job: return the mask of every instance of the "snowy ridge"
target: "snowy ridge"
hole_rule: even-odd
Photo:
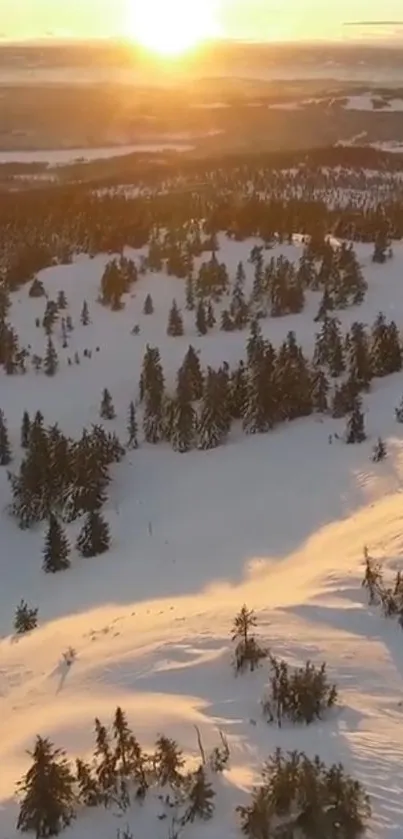
[[[122,705],[141,744],[150,748],[161,731],[178,740],[191,764],[198,756],[196,724],[207,748],[217,745],[219,729],[227,735],[231,751],[229,768],[217,785],[217,808],[213,821],[189,828],[192,839],[234,839],[240,835],[234,807],[245,802],[263,761],[276,746],[319,754],[327,762],[340,761],[365,785],[373,803],[370,839],[401,839],[403,828],[403,652],[399,627],[369,606],[361,586],[364,544],[393,570],[402,566],[403,426],[394,423],[394,409],[403,393],[403,375],[376,380],[365,403],[368,440],[361,446],[328,445],[329,434],[342,433],[345,421],[315,416],[284,425],[266,435],[247,438],[236,428],[226,446],[210,452],[193,451],[182,457],[163,444],[154,448],[143,444],[115,469],[105,512],[113,534],[110,553],[85,562],[74,554],[70,571],[49,577],[40,570],[44,528],[21,532],[5,511],[10,495],[4,468],[0,470],[1,531],[0,694],[2,733],[0,740],[0,838],[14,839],[16,816],[15,783],[28,766],[25,753],[38,733],[49,737],[73,757],[89,755],[93,743],[92,728],[95,715],[108,724],[117,705]],[[42,410],[46,423],[59,422],[62,430],[77,436],[84,426],[97,421],[102,387],[110,388],[118,418],[107,425],[124,439],[128,402],[135,397],[145,344],[159,345],[167,381],[170,386],[190,342],[200,351],[202,364],[236,363],[244,352],[246,333],[222,333],[217,327],[203,339],[195,334],[194,313],[184,312],[184,281],[160,274],[141,277],[122,312],[110,312],[96,302],[106,255],[40,272],[46,290],[52,298],[64,288],[75,325],[69,349],[62,350],[58,325],[54,333],[61,369],[52,380],[31,370],[24,377],[1,375],[0,390],[16,460],[22,411]],[[295,664],[327,662],[330,676],[340,690],[340,706],[328,721],[305,728],[287,725],[281,730],[264,723],[260,706],[268,668],[235,679],[231,665],[232,646],[229,637],[232,619],[244,601],[257,612],[258,634],[276,654]],[[371,324],[380,309],[403,327],[402,271],[403,247],[395,244],[395,258],[382,267],[371,263],[371,245],[355,247],[369,287],[364,304],[337,313],[345,333],[355,319]],[[101,809],[82,812],[65,835],[73,839],[115,839],[117,829],[129,824],[136,838],[168,839],[168,824],[157,819],[159,804],[153,797],[142,807],[136,805],[123,816]],[[291,329],[307,353],[312,354],[320,293],[309,292],[302,314],[261,321],[263,333],[277,347]],[[44,299],[29,299],[27,286],[12,296],[11,321],[33,352],[43,353],[45,338],[33,321],[43,313]],[[11,638],[13,611],[22,596],[39,607],[40,625],[29,637]],[[233,275],[238,261],[243,258],[250,286],[254,269],[246,261],[254,241],[235,243],[221,238],[219,255]],[[167,314],[174,296],[184,313],[185,335],[179,339],[166,337]],[[376,465],[369,458],[372,444],[380,433],[387,442],[389,457]],[[293,245],[276,246],[269,254],[298,259],[302,249],[297,239]],[[89,302],[91,325],[80,326],[79,317],[84,298]],[[153,294],[155,315],[141,314],[146,293]],[[76,650],[76,661],[66,670],[62,655],[71,646]],[[67,525],[68,538],[74,545],[78,523]],[[69,367],[66,358],[80,352],[81,365]],[[91,360],[81,357],[85,347],[94,351]],[[140,324],[140,335],[130,334],[135,323]],[[126,251],[137,260],[142,252]]]

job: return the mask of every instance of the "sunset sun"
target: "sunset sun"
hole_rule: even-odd
[[[157,54],[168,56],[177,56],[193,48],[216,33],[212,0],[203,0],[197,4],[188,0],[137,0],[131,6],[129,16],[129,33],[131,38],[145,48]]]

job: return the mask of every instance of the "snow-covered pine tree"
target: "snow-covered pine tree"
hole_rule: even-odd
[[[143,798],[148,788],[148,782],[146,768],[146,758],[136,738],[129,727],[126,715],[120,707],[117,707],[113,723],[113,735],[115,742],[115,765],[119,774],[125,778],[135,781],[137,785],[137,797]]]
[[[386,458],[387,453],[387,449],[385,443],[379,436],[377,442],[373,449],[372,456],[372,462],[379,462]]]
[[[100,408],[100,417],[107,420],[113,420],[116,416],[115,409],[113,404],[111,395],[108,389],[104,387]]]
[[[24,411],[22,419],[21,431],[20,436],[21,447],[24,449],[28,449],[30,435],[31,425],[29,414],[27,411]]]
[[[90,322],[89,309],[88,304],[86,300],[84,300],[83,303],[80,316],[80,321],[83,326],[87,326]]]
[[[14,621],[14,628],[17,634],[23,634],[32,631],[37,625],[38,608],[30,608],[26,602],[22,599],[16,610]]]
[[[196,326],[198,333],[202,336],[206,335],[208,330],[207,323],[206,313],[204,304],[202,300],[199,300],[196,311]]]
[[[4,414],[5,413],[0,409],[0,466],[6,466],[11,462],[12,458],[11,451],[11,447],[9,441],[8,432]]]
[[[328,395],[330,387],[328,380],[325,374],[322,370],[317,370],[313,372],[312,391],[312,398],[314,410],[320,413],[326,413],[328,410]]]
[[[234,331],[235,327],[233,320],[231,318],[229,311],[226,309],[224,309],[221,314],[221,319],[220,330],[228,332]]]
[[[38,735],[33,752],[29,753],[34,762],[17,786],[22,797],[22,801],[17,824],[17,829],[23,832],[35,832],[37,839],[58,835],[74,818],[75,793],[74,788],[75,779],[64,753],[61,749],[56,749],[50,740],[42,738]]]
[[[191,275],[188,275],[186,282],[186,309],[189,311],[193,311],[195,308],[195,301],[194,284],[193,279]]]
[[[183,319],[177,304],[176,300],[174,298],[169,314],[167,330],[167,335],[174,337],[178,337],[184,335]]]
[[[348,335],[347,350],[347,356],[349,371],[357,383],[360,389],[368,390],[372,376],[370,350],[368,337],[363,324],[358,322],[354,322]]]
[[[108,731],[97,717],[95,720],[95,728],[96,742],[94,755],[96,762],[95,774],[102,799],[105,807],[108,806],[112,798],[116,796],[118,792],[118,778],[116,770],[116,757],[111,747]]]
[[[183,818],[183,824],[192,823],[197,819],[206,821],[212,818],[215,809],[214,800],[216,794],[212,786],[208,781],[206,776],[206,772],[203,766],[199,766],[195,773],[192,776],[190,789],[188,794],[189,804]]]
[[[107,552],[110,546],[110,534],[108,525],[99,512],[95,511],[91,511],[87,515],[83,526],[77,540],[77,548],[80,554],[85,558],[97,556]]]
[[[70,559],[69,561],[70,548],[68,540],[59,521],[55,515],[51,514],[49,521],[49,526],[45,541],[43,555],[43,570],[48,573],[55,573],[66,569],[70,567]]]
[[[187,452],[194,447],[196,431],[196,415],[192,405],[192,392],[188,385],[188,381],[186,376],[184,376],[181,369],[178,374],[176,397],[174,404],[174,410],[173,425],[171,437],[172,446],[174,450],[183,453]]]
[[[366,438],[364,419],[364,415],[362,411],[362,405],[361,400],[357,397],[354,401],[354,405],[347,423],[346,434],[346,443],[351,444],[363,442]]]
[[[185,763],[182,752],[175,740],[162,735],[157,739],[154,757],[154,768],[158,782],[162,786],[170,785],[174,788],[180,786],[183,781],[183,776],[181,773]]]
[[[402,423],[403,423],[403,396],[398,407],[395,408],[395,414],[397,422]]]
[[[151,294],[148,293],[145,299],[143,308],[143,312],[145,315],[149,315],[153,314],[154,310],[153,300],[152,299]]]
[[[58,356],[51,338],[49,334],[48,339],[46,353],[44,359],[44,363],[43,367],[44,371],[47,376],[53,376],[57,372],[58,366]]]
[[[136,411],[135,406],[133,401],[131,401],[129,406],[128,421],[127,429],[128,435],[128,440],[127,447],[130,449],[138,449],[138,441],[137,434],[138,432],[136,416]]]
[[[57,305],[58,309],[62,309],[62,310],[67,308],[67,301],[65,293],[63,289],[62,289],[58,292],[57,301]]]
[[[211,300],[209,300],[207,306],[206,318],[206,322],[208,329],[212,329],[215,325],[216,323],[216,319],[214,313],[214,309]]]
[[[202,398],[204,381],[200,363],[200,359],[198,354],[192,345],[190,344],[180,369],[181,373],[181,376],[186,384],[186,388],[189,390],[191,400],[196,401]]]

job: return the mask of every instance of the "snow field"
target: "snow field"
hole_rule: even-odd
[[[93,747],[93,717],[109,723],[116,705],[122,705],[141,744],[150,748],[159,732],[177,738],[190,762],[197,759],[196,724],[207,748],[218,744],[220,728],[228,737],[231,749],[230,768],[217,784],[217,810],[212,822],[188,828],[193,839],[230,839],[240,836],[234,806],[244,803],[263,761],[276,746],[319,754],[327,762],[340,761],[364,784],[372,799],[371,839],[401,839],[403,828],[403,736],[402,732],[403,658],[400,629],[369,606],[361,586],[363,545],[394,569],[401,568],[402,530],[403,428],[394,422],[394,408],[403,394],[403,374],[376,381],[365,401],[368,440],[360,446],[328,445],[328,435],[343,432],[344,420],[316,417],[281,426],[269,435],[248,438],[236,427],[224,448],[178,455],[162,443],[155,448],[144,444],[114,469],[106,513],[114,540],[109,554],[85,561],[72,554],[72,569],[49,579],[40,569],[44,527],[22,533],[6,513],[9,494],[5,468],[0,471],[1,530],[0,535],[0,705],[3,717],[0,744],[0,838],[14,839],[16,815],[15,783],[27,767],[26,750],[39,732],[75,756],[87,756]],[[216,328],[202,339],[195,333],[194,314],[184,311],[184,281],[159,274],[143,276],[127,298],[124,311],[113,313],[96,302],[106,255],[91,260],[81,256],[71,265],[45,270],[40,276],[51,299],[64,288],[75,327],[68,350],[62,350],[59,325],[53,331],[61,367],[54,380],[31,370],[23,377],[0,377],[0,393],[16,458],[12,470],[20,461],[19,432],[23,410],[43,412],[47,424],[58,421],[63,430],[74,435],[96,421],[103,387],[110,389],[118,418],[106,425],[124,440],[128,404],[136,395],[145,344],[159,345],[168,387],[173,387],[175,374],[190,343],[200,350],[202,364],[236,363],[243,355],[248,332],[227,334]],[[268,667],[236,679],[231,668],[230,628],[235,614],[244,602],[258,613],[258,636],[278,655],[295,664],[328,662],[329,678],[338,685],[341,705],[328,721],[305,728],[286,725],[280,730],[263,722],[260,708]],[[370,245],[356,246],[369,287],[364,305],[338,313],[345,332],[355,319],[371,325],[380,309],[403,327],[403,246],[396,244],[394,259],[383,266],[372,265]],[[65,834],[73,839],[114,839],[117,829],[129,824],[136,838],[167,839],[169,825],[156,819],[160,804],[151,797],[142,808],[135,806],[121,818],[105,810],[85,811]],[[263,332],[277,347],[291,329],[308,354],[312,354],[320,294],[309,293],[303,314],[261,321]],[[42,356],[47,339],[33,321],[44,313],[45,299],[30,299],[27,285],[14,294],[10,318],[25,345]],[[16,642],[11,636],[14,610],[22,596],[39,609],[40,628]],[[246,263],[254,240],[236,244],[221,237],[218,258],[226,262],[233,277],[239,259],[244,261],[250,289],[254,269]],[[186,329],[183,339],[166,337],[167,316],[174,296],[182,310]],[[389,456],[381,465],[369,461],[372,444],[379,434],[387,441]],[[298,241],[266,253],[298,259],[302,250]],[[92,323],[83,328],[78,319],[84,298],[88,301]],[[70,645],[78,656],[67,673],[61,656]],[[151,316],[141,314],[146,293],[151,292],[156,312]],[[81,524],[77,521],[66,528],[72,545]],[[66,365],[77,350],[82,364]],[[140,336],[130,335],[134,323],[140,324]],[[92,350],[92,359],[82,358],[84,347]]]

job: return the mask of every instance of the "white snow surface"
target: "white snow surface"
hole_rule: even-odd
[[[403,394],[403,374],[376,381],[365,401],[368,440],[360,446],[328,445],[329,433],[343,433],[344,421],[314,417],[284,425],[264,436],[247,437],[236,427],[226,445],[214,451],[176,454],[167,447],[142,445],[115,468],[106,511],[113,539],[110,553],[90,561],[73,554],[71,570],[51,577],[40,570],[44,528],[21,532],[5,510],[10,497],[5,468],[0,470],[1,529],[0,534],[0,704],[2,721],[0,743],[0,837],[14,839],[18,805],[14,786],[30,763],[26,753],[38,733],[51,739],[72,757],[91,754],[94,716],[108,723],[118,703],[123,707],[140,742],[150,748],[160,732],[178,739],[191,763],[198,755],[195,725],[199,726],[206,748],[217,744],[219,728],[227,735],[231,750],[230,767],[218,783],[215,819],[188,829],[192,839],[234,839],[241,836],[235,812],[258,778],[261,764],[277,746],[319,754],[325,762],[342,761],[371,794],[373,813],[368,839],[401,839],[403,832],[403,647],[400,627],[369,607],[361,586],[364,544],[393,570],[402,566],[403,427],[394,422],[394,408]],[[72,265],[48,269],[40,275],[51,298],[63,287],[75,325],[69,349],[63,351],[58,326],[54,332],[61,366],[54,380],[31,370],[23,377],[0,375],[0,393],[15,454],[14,469],[20,460],[19,432],[23,410],[42,410],[46,423],[56,422],[72,436],[96,421],[103,387],[110,388],[118,418],[107,425],[124,439],[128,404],[136,395],[145,343],[159,346],[169,387],[190,342],[200,351],[203,364],[235,363],[243,355],[247,334],[213,331],[201,339],[195,332],[193,313],[184,312],[185,337],[166,337],[167,315],[174,296],[184,310],[184,281],[161,274],[143,276],[121,312],[109,312],[96,301],[106,255],[91,260],[81,255]],[[340,706],[330,719],[307,728],[286,725],[280,730],[262,721],[260,702],[267,679],[267,667],[236,679],[232,670],[230,632],[233,617],[244,602],[257,612],[259,637],[290,664],[325,661],[340,693]],[[380,309],[403,326],[403,245],[395,244],[395,258],[382,267],[371,263],[371,246],[356,246],[369,287],[364,305],[338,313],[344,332],[355,319],[371,324]],[[135,805],[122,817],[110,810],[84,810],[65,834],[68,839],[112,839],[127,823],[137,839],[167,839],[169,824],[156,818],[160,804],[151,797],[142,807]],[[312,293],[302,314],[262,321],[263,332],[277,346],[291,328],[308,353],[312,353],[319,294]],[[14,294],[10,318],[24,343],[43,355],[46,337],[33,321],[43,314],[45,301],[28,298],[28,286]],[[16,641],[11,635],[14,609],[22,597],[39,607],[40,625],[32,634]],[[242,258],[252,283],[252,268],[246,261],[254,241],[235,243],[221,238],[220,256],[233,272]],[[369,456],[377,435],[386,439],[389,457],[375,466]],[[269,251],[297,259],[301,252],[298,241]],[[92,348],[93,356],[69,367],[66,356]],[[78,318],[84,298],[88,300],[92,324],[82,327]],[[78,655],[68,672],[62,667],[62,655],[71,645]],[[152,293],[156,314],[147,317],[141,313],[146,293]],[[72,545],[81,523],[66,527]],[[131,335],[133,324],[140,323],[140,336]]]

